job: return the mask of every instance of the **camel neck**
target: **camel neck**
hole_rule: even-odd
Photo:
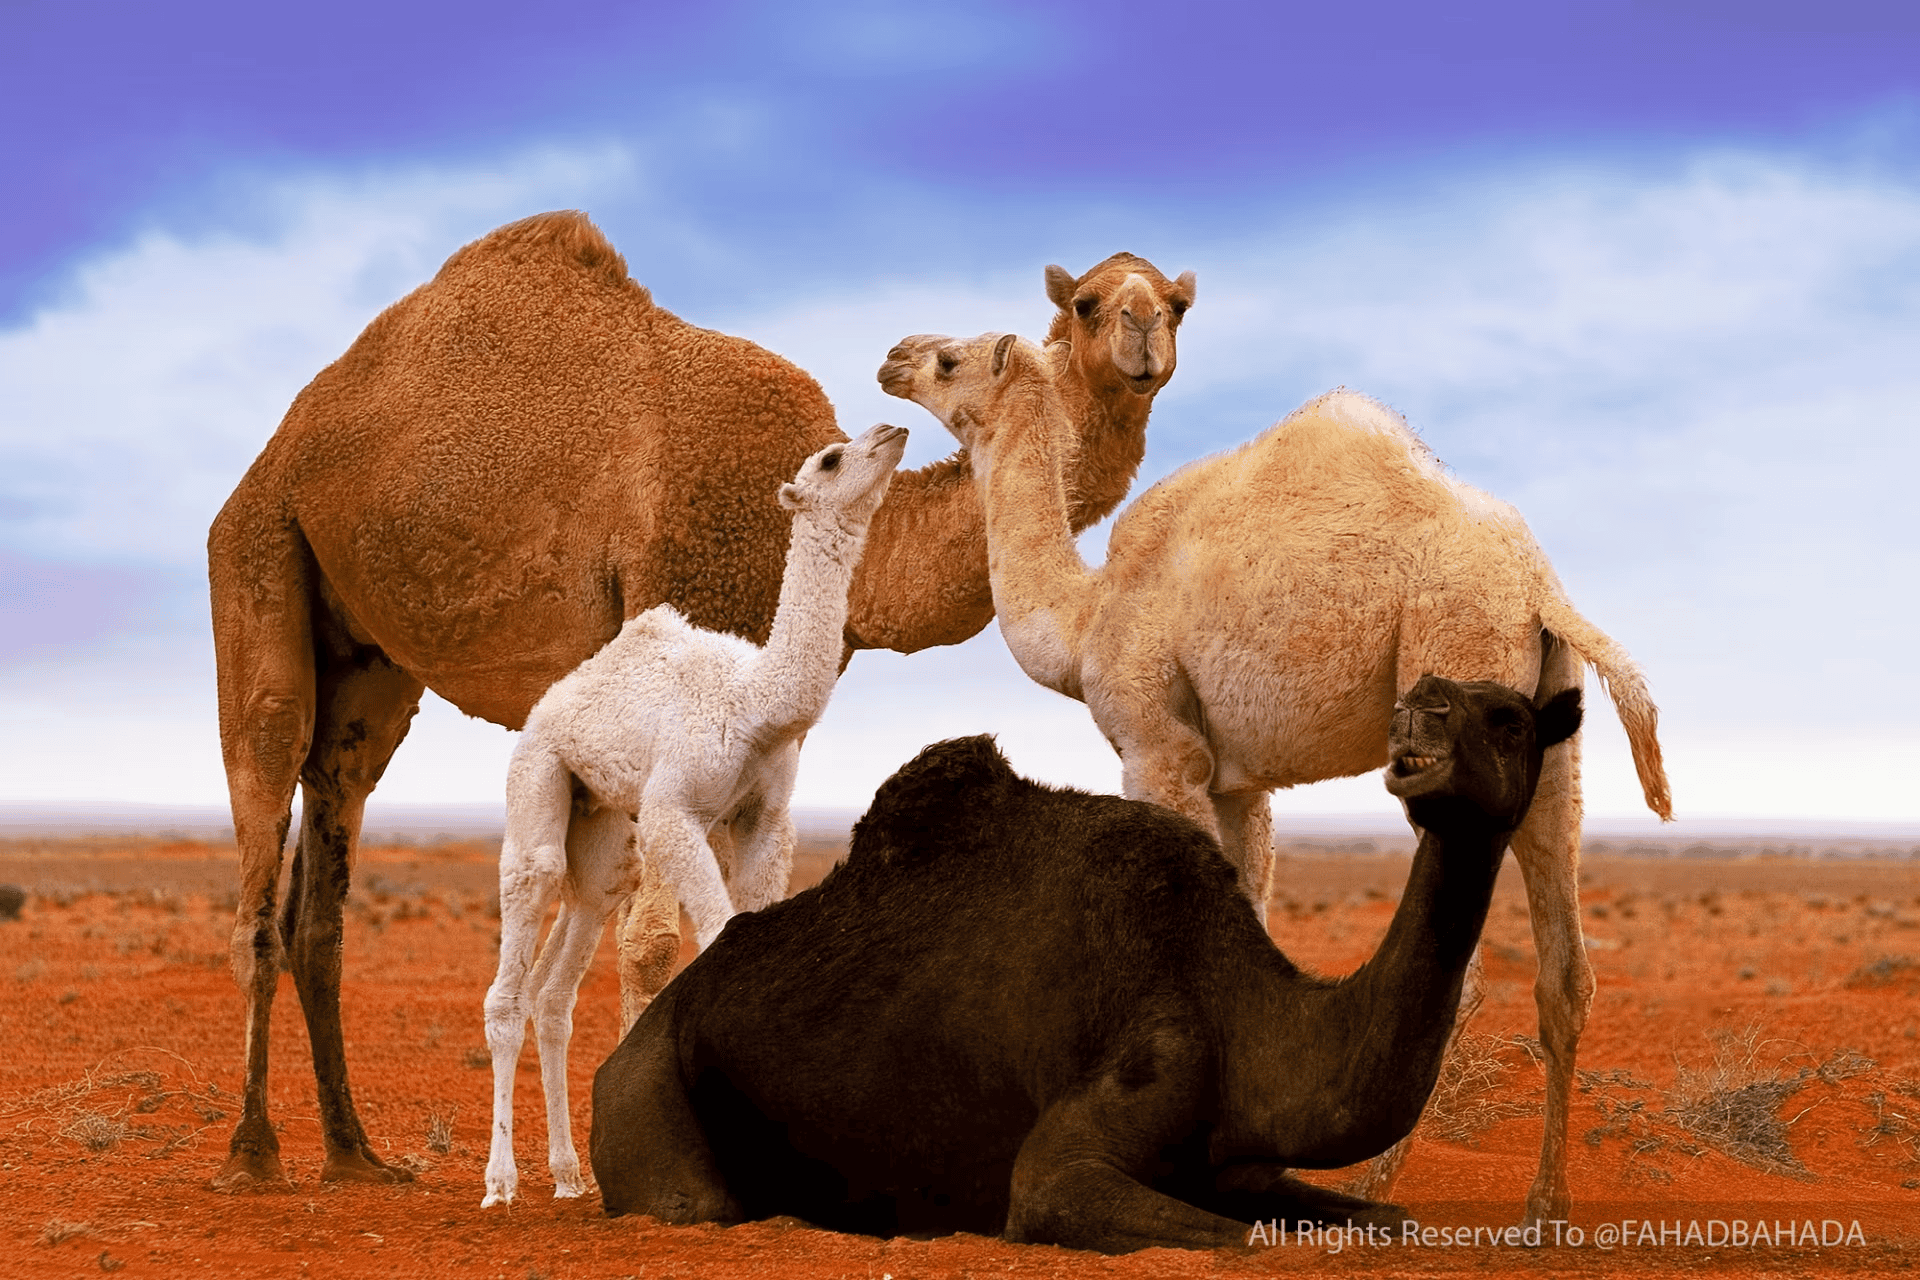
[[[1299,1167],[1335,1167],[1372,1157],[1412,1130],[1434,1085],[1455,1017],[1465,973],[1480,937],[1509,833],[1467,823],[1444,835],[1423,831],[1404,894],[1385,937],[1371,959],[1349,977],[1335,982],[1315,981],[1282,964],[1272,979],[1255,985],[1253,1034],[1271,1043],[1230,1057],[1253,1066],[1229,1081],[1229,1121],[1222,1129],[1227,1146],[1252,1133],[1262,1142],[1280,1139]]]
[[[1081,697],[1079,649],[1088,605],[1093,597],[1096,579],[1080,556],[1071,532],[1064,454],[1073,446],[1068,417],[1041,386],[1011,389],[994,410],[1001,415],[991,453],[975,459],[986,523],[989,577],[1003,635],[1018,664],[1036,682],[1076,698]]]
[[[862,548],[864,530],[843,528],[832,513],[800,512],[794,518],[777,608],[768,642],[750,667],[748,705],[769,723],[811,725],[823,711],[841,670],[849,588]]]
[[[852,581],[845,639],[848,649],[883,648],[909,653],[932,646],[959,643],[980,632],[993,618],[993,601],[987,571],[985,522],[966,454],[959,454],[919,469],[895,473],[886,498],[872,520],[865,550]]]
[[[1153,399],[1116,386],[1096,390],[1080,370],[1070,368],[1055,377],[1055,386],[1069,423],[1075,424],[1079,445],[1074,458],[1064,459],[1069,527],[1075,534],[1110,515],[1126,497],[1144,456],[1146,427]]]

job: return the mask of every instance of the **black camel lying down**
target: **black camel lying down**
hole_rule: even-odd
[[[1375,1155],[1412,1130],[1431,1092],[1507,841],[1533,795],[1543,751],[1578,729],[1579,692],[1569,690],[1538,710],[1507,688],[1423,678],[1395,710],[1388,781],[1423,834],[1402,902],[1375,957],[1339,982],[1300,971],[1269,941],[1216,844],[1183,818],[1153,805],[1037,785],[1015,775],[987,737],[931,745],[884,784],[854,832],[849,858],[818,887],[757,913],[741,915],[650,1006],[594,1078],[591,1160],[609,1214],[644,1213],[679,1224],[793,1215],[828,1228],[872,1234],[972,1232],[1099,1250],[1246,1244],[1250,1223],[1276,1218],[1394,1224],[1402,1212],[1307,1185],[1285,1171],[1343,1166]]]

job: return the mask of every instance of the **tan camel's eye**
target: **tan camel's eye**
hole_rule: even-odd
[[[1073,305],[1076,315],[1083,321],[1091,317],[1097,306],[1097,298],[1092,296],[1084,296],[1075,300]]]
[[[936,358],[939,376],[950,376],[958,366],[958,358],[949,351],[940,351]]]
[[[1191,305],[1186,299],[1176,298],[1169,303],[1169,309],[1176,321],[1182,319]]]
[[[823,455],[819,464],[820,469],[824,471],[832,471],[838,468],[841,458],[841,451],[836,449]]]

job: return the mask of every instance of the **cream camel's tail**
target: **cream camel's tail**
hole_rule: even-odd
[[[1623,647],[1580,615],[1554,584],[1556,588],[1540,605],[1541,625],[1570,646],[1582,660],[1593,667],[1610,694],[1629,741],[1631,752],[1647,806],[1665,821],[1672,821],[1671,797],[1657,734],[1658,711],[1649,693],[1642,672]]]

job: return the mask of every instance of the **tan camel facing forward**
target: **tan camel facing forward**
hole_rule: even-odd
[[[242,866],[232,956],[248,1005],[244,1109],[217,1187],[286,1183],[266,1102],[269,1014],[283,955],[293,974],[313,1048],[327,1179],[406,1180],[368,1144],[348,1087],[339,1005],[342,908],[364,805],[429,687],[469,714],[517,729],[538,698],[648,607],[670,602],[695,626],[765,643],[775,612],[790,523],[772,496],[810,454],[844,438],[817,383],[790,363],[747,341],[693,326],[654,304],[601,233],[579,213],[548,213],[503,227],[455,253],[432,280],[386,310],[301,393],[212,526],[208,546],[222,745]],[[1051,267],[1046,288],[1062,310],[1053,327],[1078,353],[1060,388],[1079,424],[1071,513],[1076,528],[1097,521],[1121,501],[1141,458],[1150,404],[1175,367],[1174,321],[1194,296],[1191,275],[1169,282],[1146,261],[1118,254],[1077,279]],[[850,591],[845,647],[909,650],[967,639],[992,618],[983,522],[965,454],[895,477]],[[621,924],[622,1005],[629,1020],[669,973],[679,934],[671,895],[645,881]],[[276,919],[276,886],[295,784],[305,795],[289,899]]]
[[[1170,806],[1218,836],[1263,920],[1272,880],[1270,790],[1381,768],[1394,700],[1427,672],[1462,681],[1492,680],[1538,699],[1583,684],[1583,661],[1603,676],[1625,727],[1648,806],[1671,817],[1652,701],[1629,655],[1575,611],[1517,511],[1447,475],[1399,417],[1369,398],[1339,389],[1312,401],[1248,444],[1186,466],[1138,498],[1115,522],[1105,566],[1090,572],[1069,534],[1060,465],[1071,449],[1070,426],[1052,381],[1069,353],[991,334],[970,340],[911,337],[895,347],[878,375],[886,390],[926,406],[970,449],[987,519],[990,573],[1001,630],[1015,659],[1036,682],[1083,701],[1121,758],[1125,795]],[[1565,1144],[1573,1066],[1594,983],[1579,932],[1577,869],[1580,816],[1577,739],[1549,752],[1534,803],[1512,844],[1525,878],[1540,967],[1535,992],[1548,1072],[1544,1148],[1527,1210],[1535,1219],[1566,1215]],[[1382,1158],[1362,1193],[1385,1196],[1405,1148]]]

